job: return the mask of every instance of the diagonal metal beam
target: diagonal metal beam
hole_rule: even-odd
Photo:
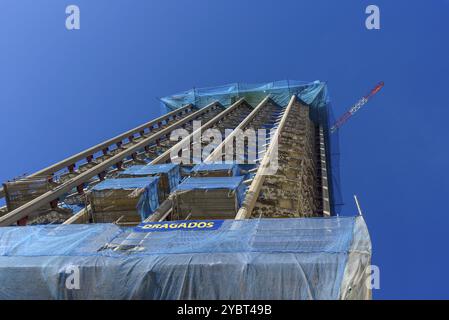
[[[8,226],[25,217],[52,201],[58,198],[74,188],[86,182],[90,179],[121,161],[135,152],[143,148],[153,142],[157,139],[168,134],[173,130],[194,119],[204,113],[208,110],[216,106],[222,106],[217,100],[206,107],[199,110],[182,119],[170,126],[158,132],[127,148],[110,158],[60,185],[54,189],[49,191],[25,204],[18,208],[11,211],[0,218],[0,226]]]
[[[222,160],[223,153],[223,149],[226,145],[228,143],[233,140],[236,135],[238,134],[239,130],[243,130],[254,118],[263,107],[265,107],[266,103],[269,101],[270,97],[268,94],[251,112],[221,143],[215,149],[203,162],[213,162],[218,160]]]
[[[90,204],[84,208],[79,211],[79,212],[72,216],[70,218],[63,222],[63,224],[72,224],[85,223],[83,222],[87,219],[88,213],[90,210]]]
[[[153,160],[150,164],[157,164],[164,163],[170,159],[170,155],[173,150],[177,150],[182,147],[191,140],[194,135],[201,133],[202,130],[206,130],[210,128],[214,125],[220,120],[240,106],[244,104],[249,105],[243,97],[236,102],[227,108],[205,124],[184,138],[168,150]]]
[[[168,199],[161,204],[161,206],[145,221],[157,221],[162,218],[166,216],[172,209],[173,204],[172,200]],[[201,127],[201,131],[211,127],[219,120],[234,110],[246,101],[242,98]],[[157,158],[152,161],[151,164],[165,163],[170,157],[170,153],[172,149],[181,146],[185,141],[192,139],[190,138],[200,130],[196,130],[182,140]],[[79,213],[65,221],[64,224],[68,224],[77,223],[83,220],[89,210],[90,206],[80,211]],[[268,101],[268,95],[250,114],[252,119],[259,109],[263,105]],[[246,119],[241,123],[246,123]]]
[[[89,156],[93,155],[107,147],[111,146],[118,142],[122,141],[132,135],[137,134],[141,131],[169,118],[186,110],[194,107],[191,103],[181,108],[177,109],[159,117],[141,125],[103,142],[85,150],[67,158],[57,163],[36,172],[32,174],[27,176],[28,177],[44,176],[49,175],[67,167],[79,161],[84,159]],[[5,195],[4,188],[0,186],[0,198],[3,198]]]
[[[274,155],[274,149],[278,144],[280,135],[285,125],[286,120],[295,101],[296,101],[296,97],[294,94],[291,98],[287,107],[272,138],[269,146],[263,158],[255,176],[246,194],[245,200],[243,204],[237,213],[235,219],[246,219],[250,217],[258,198],[261,189],[266,176],[263,172],[269,165],[271,160]]]

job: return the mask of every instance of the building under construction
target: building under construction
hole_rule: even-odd
[[[0,212],[0,299],[323,299],[369,299],[372,291],[366,286],[371,254],[371,246],[366,226],[361,216],[339,217],[341,204],[338,169],[338,132],[331,133],[332,116],[326,84],[322,82],[279,81],[254,85],[240,83],[211,88],[195,89],[160,99],[168,113],[30,175],[4,182],[0,194],[6,204]],[[68,284],[67,280],[74,274],[80,277]]]

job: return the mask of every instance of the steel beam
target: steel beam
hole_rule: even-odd
[[[246,194],[245,200],[243,204],[237,213],[235,219],[248,219],[251,215],[252,210],[253,210],[256,203],[266,175],[261,172],[269,166],[271,158],[273,154],[275,146],[278,144],[280,135],[285,125],[285,123],[292,106],[296,100],[296,96],[293,95],[281,119],[278,127],[272,138],[269,146],[263,158],[255,176]]]
[[[62,223],[65,224],[76,224],[83,223],[87,218],[88,213],[90,210],[90,205],[88,205],[77,213]]]
[[[177,109],[157,118],[139,126],[115,137],[94,146],[79,153],[69,157],[59,162],[34,173],[26,177],[32,177],[49,175],[74,164],[77,162],[95,154],[96,153],[121,141],[129,137],[139,133],[143,130],[163,121],[168,119],[173,116],[190,108],[194,107],[191,103],[179,109]],[[2,198],[6,195],[2,186],[0,189],[0,198]]]
[[[206,130],[210,128],[220,120],[233,111],[238,107],[244,103],[248,104],[243,97],[209,121],[183,139],[159,156],[153,160],[150,164],[160,164],[165,162],[170,159],[170,155],[173,150],[177,150],[177,148],[182,148],[186,142],[190,141],[195,134],[201,133],[202,130]]]
[[[320,160],[319,163],[321,170],[321,176],[319,177],[321,181],[321,189],[322,207],[323,205],[322,212],[323,216],[331,216],[330,200],[329,187],[327,170],[326,153],[326,146],[324,136],[324,132],[323,127],[321,124],[319,127],[319,156]]]
[[[268,94],[251,112],[232,132],[232,133],[227,136],[214,150],[204,161],[210,163],[218,160],[222,161],[221,157],[223,156],[223,149],[229,141],[232,141],[237,134],[239,130],[243,130],[254,118],[257,114],[266,104],[270,98]]]
[[[108,168],[113,166],[117,163],[153,142],[157,139],[166,135],[173,130],[194,119],[213,107],[222,105],[216,101],[182,119],[170,126],[158,132],[127,148],[117,154],[86,171],[60,185],[54,189],[47,192],[25,204],[18,208],[11,211],[0,218],[0,226],[7,226],[12,224],[22,218],[27,216],[41,207],[58,198],[79,185],[86,182],[93,177],[104,171]]]

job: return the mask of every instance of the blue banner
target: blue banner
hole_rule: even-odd
[[[186,220],[184,221],[176,221],[154,222],[144,222],[135,227],[134,231],[139,232],[161,232],[182,230],[183,231],[197,231],[212,230],[216,230],[222,226],[224,220]]]

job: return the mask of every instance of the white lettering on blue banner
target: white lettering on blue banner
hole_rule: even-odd
[[[223,224],[223,220],[187,220],[185,221],[176,221],[154,222],[144,222],[138,225],[134,230],[138,232],[160,232],[181,230],[186,231],[194,231],[213,230],[217,230]]]

